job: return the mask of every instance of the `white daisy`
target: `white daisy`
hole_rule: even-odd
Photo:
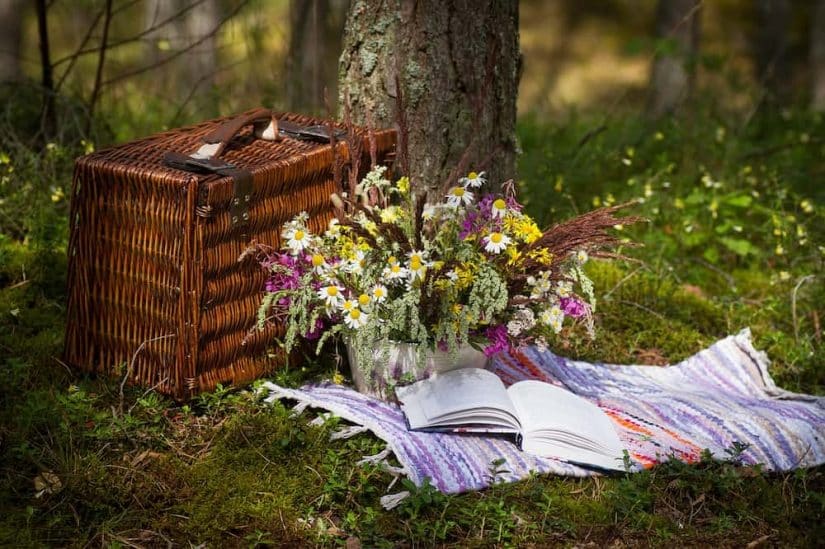
[[[344,321],[346,325],[350,328],[355,329],[359,328],[365,325],[369,319],[369,315],[357,308],[355,308],[344,314]]]
[[[459,182],[462,186],[472,188],[480,188],[486,181],[485,172],[475,173],[477,172],[471,172],[465,177],[460,179]]]
[[[358,300],[358,304],[359,308],[368,308],[372,300],[371,299],[369,295],[365,293],[363,293],[359,295]]]
[[[497,232],[493,232],[484,239],[485,243],[485,249],[487,252],[497,254],[504,250],[511,241],[510,238],[502,233]]]
[[[587,262],[588,258],[588,256],[587,252],[583,250],[579,250],[575,255],[575,258],[578,263],[578,264],[583,265]]]
[[[405,281],[409,275],[408,270],[397,263],[396,263],[384,269],[383,274],[384,278],[392,282]]]
[[[386,299],[388,294],[387,289],[385,286],[379,284],[372,288],[372,298],[375,302],[379,303],[383,303]]]
[[[323,255],[319,253],[314,253],[310,260],[313,270],[316,274],[322,274],[328,270],[329,266],[326,261]]]
[[[473,202],[474,194],[463,187],[453,187],[446,196],[447,202],[450,207],[456,208],[462,205],[468,205]]]
[[[505,200],[501,198],[497,198],[492,204],[491,211],[493,218],[503,218],[507,211],[507,205]]]
[[[343,289],[333,282],[322,287],[317,291],[317,295],[324,301],[327,307],[338,307],[344,300]]]
[[[282,236],[287,241],[287,245],[292,255],[297,255],[311,244],[311,234],[304,227],[290,227]]]
[[[366,255],[364,251],[360,250],[356,250],[354,257],[347,261],[345,266],[345,270],[350,273],[359,274],[363,271],[363,269],[366,264]]]
[[[409,270],[413,277],[414,278],[423,278],[429,263],[426,261],[424,252],[412,251],[408,255],[410,263],[409,264]]]
[[[340,306],[341,310],[347,313],[351,312],[353,310],[358,308],[358,302],[354,300],[350,299],[346,299],[341,302]]]

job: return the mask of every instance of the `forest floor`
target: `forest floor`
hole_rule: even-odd
[[[534,545],[815,546],[825,537],[825,466],[779,474],[709,458],[693,466],[672,461],[640,473],[585,479],[541,476],[464,495],[444,495],[425,485],[392,511],[383,510],[378,501],[394,478],[377,467],[356,465],[357,460],[382,450],[382,442],[366,433],[347,440],[329,441],[337,419],[313,427],[310,412],[294,418],[287,404],[263,405],[253,389],[222,388],[182,406],[144,388],[120,387],[120,379],[93,378],[73,372],[60,361],[65,307],[65,207],[73,150],[56,145],[39,156],[19,150],[0,151],[6,195],[0,206],[0,454],[0,546],[102,546],[119,547],[181,545],[233,546],[300,545],[394,546],[399,545],[521,546]],[[555,343],[557,352],[573,357],[617,363],[671,364],[749,325],[757,348],[768,351],[775,380],[788,390],[825,393],[825,352],[822,342],[825,191],[815,183],[825,177],[825,126],[821,116],[793,112],[737,126],[700,112],[689,125],[671,121],[656,126],[629,116],[604,123],[572,117],[561,124],[543,124],[527,118],[520,123],[522,196],[529,212],[546,224],[602,204],[641,198],[635,209],[651,220],[646,226],[623,232],[645,246],[623,250],[640,262],[593,263],[589,266],[600,298],[595,342],[577,333]],[[334,364],[322,360],[273,374],[276,383],[292,386],[333,374]],[[31,186],[11,184],[13,172],[47,192],[44,203],[32,202]],[[8,222],[11,203],[21,215]]]

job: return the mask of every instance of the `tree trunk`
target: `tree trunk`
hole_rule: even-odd
[[[813,13],[810,40],[810,61],[812,85],[812,109],[819,111],[825,111],[825,0],[817,0]]]
[[[787,99],[791,91],[791,68],[788,57],[789,37],[788,35],[791,21],[791,8],[789,0],[755,0],[755,6],[757,14],[757,28],[755,50],[755,61],[757,78],[767,93],[766,98],[770,104],[776,102],[781,103]]]
[[[43,98],[41,114],[41,134],[44,139],[48,139],[55,135],[57,128],[57,114],[54,88],[53,69],[51,61],[48,26],[48,7],[45,0],[36,0],[35,4],[37,17],[41,72],[41,82]]]
[[[465,175],[468,170],[486,170],[491,184],[496,186],[515,175],[515,129],[519,55],[518,34],[518,4],[516,0],[419,0],[353,0],[348,18],[339,76],[340,101],[351,109],[353,122],[385,127],[395,124],[408,145],[407,167],[402,165],[417,188],[435,193],[449,179]],[[396,116],[399,102],[403,110],[403,117]]]
[[[326,107],[324,94],[327,90],[329,100],[333,105],[337,94],[337,64],[341,53],[344,27],[350,0],[290,0],[290,36],[289,51],[286,61],[286,89],[289,108],[299,112],[322,113]]]
[[[674,112],[691,96],[695,83],[695,72],[692,65],[699,48],[700,28],[700,0],[659,0],[656,18],[655,34],[657,39],[664,42],[653,63],[650,85],[650,94],[648,106],[648,114],[655,118]]]
[[[193,7],[194,0],[147,0],[144,6],[144,25],[146,29],[155,28],[148,35],[148,44],[147,56],[150,63],[156,63],[177,51],[189,49],[183,56],[153,72],[161,90],[176,90],[178,95],[169,99],[179,101],[186,100],[192,97],[198,88],[211,86],[214,82],[214,77],[217,67],[217,43],[215,30],[220,21],[221,12],[218,0],[206,0]]]
[[[20,80],[22,75],[20,60],[21,33],[22,29],[24,0],[3,0],[0,4],[0,83]]]

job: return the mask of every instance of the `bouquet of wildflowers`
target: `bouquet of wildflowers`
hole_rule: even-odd
[[[303,212],[283,226],[281,250],[266,252],[260,261],[270,274],[259,316],[259,325],[275,319],[287,325],[283,344],[289,351],[300,339],[317,340],[317,351],[329,337],[342,336],[363,356],[371,356],[381,345],[391,341],[416,343],[421,352],[436,348],[453,352],[469,343],[489,356],[506,349],[528,344],[547,345],[571,322],[583,323],[592,334],[592,316],[596,303],[592,285],[583,268],[590,255],[610,256],[603,249],[617,241],[608,231],[616,224],[634,222],[636,218],[615,218],[616,207],[598,210],[542,231],[517,201],[512,183],[504,184],[502,194],[481,194],[485,173],[470,173],[446,192],[438,203],[427,203],[424,195],[412,194],[409,180],[403,176],[393,184],[387,177],[386,167],[375,167],[346,198],[332,195],[340,213],[323,233],[313,234],[307,226],[307,215]]]

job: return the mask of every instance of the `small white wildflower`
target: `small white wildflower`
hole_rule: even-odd
[[[565,315],[558,305],[555,305],[542,311],[539,316],[539,321],[543,324],[549,326],[557,333],[560,331],[563,324],[564,317]]]
[[[431,204],[425,204],[422,213],[422,218],[425,220],[430,220],[434,218],[436,213],[436,206]]]
[[[555,290],[557,295],[563,298],[572,296],[572,283],[568,281],[559,281]]]
[[[524,327],[522,323],[517,320],[512,320],[507,323],[506,327],[507,327],[508,334],[514,337],[518,337],[524,331]]]

